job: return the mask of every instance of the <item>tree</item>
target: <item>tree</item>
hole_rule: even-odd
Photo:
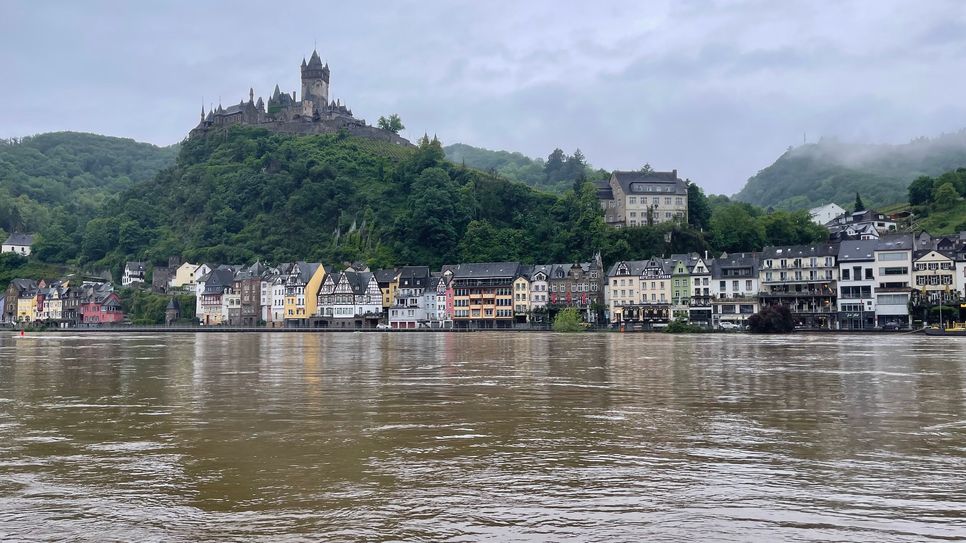
[[[734,203],[719,208],[711,219],[711,233],[715,248],[720,251],[735,252],[760,250],[764,243],[765,236],[762,224],[751,215],[745,205],[740,203]]]
[[[854,207],[854,212],[861,212],[866,210],[859,193],[856,192]]]
[[[909,185],[908,192],[909,203],[913,205],[920,205],[928,203],[932,200],[934,185],[934,179],[928,176],[920,176]]]
[[[789,308],[783,305],[777,305],[773,306],[767,306],[757,313],[748,318],[748,322],[749,330],[754,333],[789,333],[794,331],[794,320]]]
[[[385,130],[398,134],[402,130],[405,128],[398,114],[394,113],[387,117],[380,116],[377,123],[379,128]]]
[[[952,183],[947,181],[934,190],[933,201],[937,209],[949,209],[954,207],[959,198],[959,195]]]
[[[562,332],[569,333],[583,331],[583,327],[580,313],[577,308],[572,307],[568,307],[559,311],[555,317],[552,325],[555,332]]]
[[[712,213],[708,200],[701,188],[694,183],[688,182],[688,223],[700,229],[706,229],[710,227],[710,221]]]

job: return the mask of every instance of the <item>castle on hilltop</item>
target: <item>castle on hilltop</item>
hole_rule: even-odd
[[[256,102],[253,87],[249,92],[249,100],[225,108],[220,104],[206,113],[202,105],[200,123],[189,132],[189,137],[203,136],[213,130],[224,129],[233,125],[250,125],[278,132],[306,135],[324,133],[335,133],[343,130],[353,135],[382,140],[401,145],[411,145],[409,141],[392,132],[368,125],[364,120],[354,117],[352,111],[339,100],[329,100],[330,69],[327,63],[323,64],[317,51],[313,51],[308,63],[303,57],[301,68],[301,101],[294,90],[291,94],[280,91],[278,84],[266,103],[260,96]]]

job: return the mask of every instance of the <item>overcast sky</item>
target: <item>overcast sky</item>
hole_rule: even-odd
[[[647,161],[656,169],[676,169],[711,192],[730,194],[789,147],[824,136],[859,142],[896,143],[966,128],[966,2],[952,0],[833,2],[784,0],[629,2],[298,2],[46,2],[3,0],[0,4],[0,138],[60,130],[88,131],[161,144],[177,143],[197,123],[202,103],[237,104],[253,86],[257,95],[267,96],[277,82],[284,91],[299,89],[299,64],[315,44],[331,69],[330,96],[348,104],[357,116],[373,123],[381,114],[400,113],[410,140],[427,131],[447,144],[458,142],[545,157],[555,147],[581,149],[593,165],[609,169],[636,169]]]

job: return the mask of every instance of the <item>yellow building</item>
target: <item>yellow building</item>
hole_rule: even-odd
[[[175,270],[174,276],[169,281],[169,286],[172,288],[188,287],[189,289],[195,285],[195,272],[199,266],[191,263],[184,263]]]
[[[299,326],[306,325],[308,318],[315,315],[317,310],[319,289],[325,277],[326,271],[320,263],[309,263],[300,261],[293,264],[286,280],[285,291],[284,316],[287,326]]]
[[[36,298],[33,294],[28,297],[19,297],[17,300],[17,321],[22,322],[32,322],[35,318]]]
[[[388,309],[394,304],[395,297],[399,282],[399,271],[395,269],[382,269],[376,271],[374,275],[381,292],[383,313],[387,314]]]
[[[525,275],[521,275],[513,281],[513,295],[514,313],[515,319],[519,322],[525,321],[529,314],[531,305],[529,296],[530,284],[529,278]]]

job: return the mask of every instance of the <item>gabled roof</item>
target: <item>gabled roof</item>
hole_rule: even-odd
[[[146,262],[134,261],[130,261],[125,263],[125,272],[141,272],[145,271],[146,266]]]
[[[648,261],[619,261],[612,265],[612,266],[608,272],[608,276],[615,276],[620,266],[623,264],[627,266],[628,275],[641,275]]]
[[[4,245],[27,246],[31,246],[33,242],[33,234],[12,233],[3,243]]]
[[[205,292],[215,292],[231,286],[234,280],[234,273],[229,269],[223,269],[219,268],[211,271],[205,278]]]

